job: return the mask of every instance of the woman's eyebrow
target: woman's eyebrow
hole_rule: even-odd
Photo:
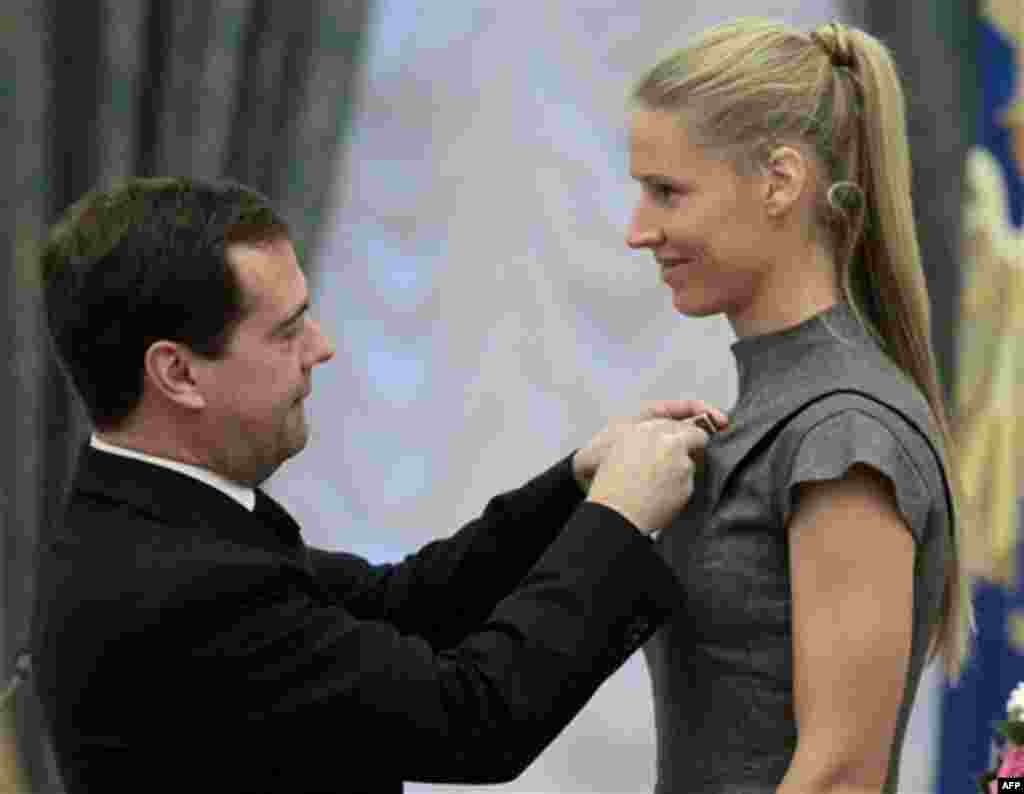
[[[661,184],[679,188],[683,185],[678,180],[671,177],[655,173],[636,173],[630,175],[634,180],[639,182],[653,184]]]

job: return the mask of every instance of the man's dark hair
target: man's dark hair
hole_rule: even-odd
[[[131,178],[107,190],[93,190],[72,205],[50,231],[40,257],[46,318],[56,352],[98,429],[107,431],[120,425],[137,406],[143,391],[145,351],[155,342],[164,339],[181,343],[203,357],[219,359],[248,309],[242,286],[225,253],[230,244],[270,241],[290,237],[287,225],[261,193],[237,183],[183,178]]]

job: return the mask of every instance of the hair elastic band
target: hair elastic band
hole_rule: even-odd
[[[853,54],[849,47],[841,47],[840,42],[848,43],[841,24],[833,21],[826,26],[831,29],[831,36],[827,37],[816,31],[810,34],[811,39],[822,48],[830,60],[833,67],[840,68],[855,69],[855,60]]]

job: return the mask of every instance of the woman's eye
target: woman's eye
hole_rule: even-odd
[[[648,190],[653,199],[661,203],[665,203],[672,197],[674,190],[669,186],[657,183],[648,185]]]

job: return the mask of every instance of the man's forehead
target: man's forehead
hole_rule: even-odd
[[[228,243],[226,249],[229,256],[250,258],[254,256],[277,256],[294,258],[294,247],[290,239],[283,237],[278,237],[270,239],[236,240]]]
[[[231,243],[227,250],[228,262],[234,267],[250,308],[257,309],[265,305],[275,305],[282,301],[288,304],[305,299],[307,286],[305,276],[298,264],[292,244],[288,239],[281,240]]]
[[[293,247],[290,241],[284,240],[232,242],[226,248],[228,261],[236,267],[239,276],[249,276],[254,279],[277,279],[299,268]]]

